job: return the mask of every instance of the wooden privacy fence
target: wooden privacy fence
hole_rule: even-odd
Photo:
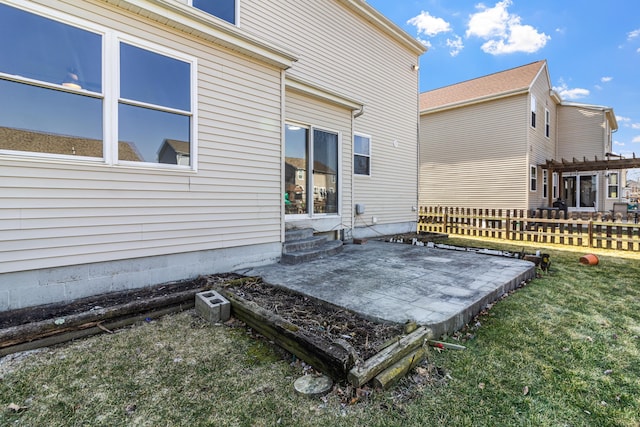
[[[529,211],[524,210],[456,208],[455,207],[421,207],[419,212],[418,233],[426,233],[430,232],[461,236],[488,237],[512,241],[522,241],[557,244],[590,248],[599,248],[632,251],[640,251],[640,226],[637,222],[637,214],[620,215],[614,216],[609,214],[577,212],[569,213],[568,218],[564,218],[564,211],[540,210]]]

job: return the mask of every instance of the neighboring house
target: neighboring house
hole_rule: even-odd
[[[593,170],[573,171],[562,171],[562,176],[549,168],[546,162],[579,159],[603,160],[612,156],[611,135],[618,127],[612,108],[564,102],[552,88],[546,60],[537,62],[427,92],[420,94],[420,180],[419,197],[420,205],[504,209],[535,209],[548,206],[559,197],[565,200],[570,210],[611,210],[614,202],[621,199],[622,170],[600,170],[593,164],[586,164]]]
[[[123,0],[51,1],[0,0],[0,305],[0,310],[68,300],[95,294],[133,288],[278,261],[286,228],[310,227],[335,239],[415,230],[417,216],[417,64],[424,47],[362,0],[328,0],[308,2],[269,2],[254,0]],[[294,211],[286,207],[290,183],[300,203]],[[297,158],[295,178],[291,180],[285,163]],[[363,216],[354,213],[356,203],[366,207]]]

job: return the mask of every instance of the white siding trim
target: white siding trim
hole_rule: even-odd
[[[115,6],[152,19],[164,25],[173,26],[179,30],[196,36],[275,66],[285,69],[291,67],[297,59],[296,55],[264,42],[241,31],[234,25],[220,19],[214,18],[209,14],[174,0],[155,0],[151,1],[139,0],[103,0]]]
[[[286,88],[303,94],[309,96],[349,109],[353,111],[363,108],[364,103],[362,102],[322,87],[304,81],[304,80],[287,75],[286,80]]]

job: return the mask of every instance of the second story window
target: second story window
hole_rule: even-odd
[[[607,174],[607,198],[618,198],[619,192],[619,176],[617,172]]]
[[[192,6],[235,25],[237,24],[237,0],[192,0]]]
[[[550,114],[549,110],[545,109],[545,135],[548,139],[550,136]]]
[[[535,128],[536,126],[536,99],[534,95],[531,95],[531,127]]]

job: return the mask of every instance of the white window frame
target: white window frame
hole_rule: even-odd
[[[616,172],[608,172],[606,176],[607,180],[607,199],[616,199],[616,200],[620,198],[620,173]],[[612,185],[611,182],[611,178],[614,174],[617,178],[616,179],[616,184]],[[611,196],[611,191],[612,187],[615,187],[616,196],[614,197]]]
[[[529,180],[529,188],[530,192],[537,192],[537,183],[538,177],[537,170],[537,166],[533,165],[530,165]]]
[[[558,187],[559,177],[558,173],[555,173],[555,171],[552,175],[552,197],[554,200],[558,198]]]
[[[550,137],[551,131],[550,127],[551,125],[551,121],[550,112],[546,107],[545,109],[545,137],[549,139]]]
[[[530,118],[530,126],[535,129],[536,127],[537,108],[537,104],[535,95],[531,94],[530,97],[530,113],[531,111]]]
[[[548,170],[543,168],[542,173],[542,195],[544,199],[548,199]]]
[[[106,28],[43,6],[27,4],[13,0],[5,0],[7,5],[77,28],[100,35],[102,39],[102,93],[63,88],[58,85],[15,76],[0,75],[5,79],[40,87],[75,93],[101,99],[103,103],[103,158],[83,157],[51,153],[0,150],[0,154],[9,154],[13,156],[30,157],[54,160],[69,160],[105,164],[110,166],[123,165],[137,167],[197,171],[198,144],[197,137],[197,59],[193,57],[135,37]],[[151,52],[190,63],[190,112],[147,104],[154,110],[184,114],[189,112],[190,122],[190,166],[146,162],[118,161],[118,110],[120,83],[119,74],[119,47],[121,42],[136,46]],[[145,106],[145,103],[127,100],[128,105]]]
[[[371,135],[364,134],[362,133],[354,132],[354,144],[353,148],[354,162],[354,167],[353,171],[354,175],[359,176],[372,176],[372,139]],[[368,167],[368,174],[356,173],[355,168],[355,156],[357,155],[363,157],[367,157],[369,162]],[[355,139],[356,135],[362,138],[365,138],[369,140],[369,153],[367,154],[360,153],[356,153],[355,148]]]

